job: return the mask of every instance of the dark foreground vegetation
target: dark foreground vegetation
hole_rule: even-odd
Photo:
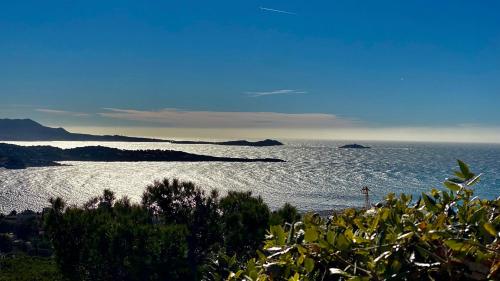
[[[389,194],[384,201],[368,210],[346,209],[327,218],[312,214],[300,216],[295,208],[288,204],[272,213],[262,199],[247,192],[230,192],[222,198],[214,191],[206,193],[191,183],[165,180],[147,187],[140,204],[131,203],[127,198],[117,199],[111,191],[105,190],[103,195],[92,199],[82,206],[67,206],[61,198],[52,199],[50,208],[44,211],[42,227],[40,215],[22,227],[16,225],[23,221],[5,225],[6,217],[2,218],[1,241],[0,280],[434,280],[498,280],[500,265],[500,216],[500,199],[484,200],[474,197],[471,186],[480,178],[459,161],[460,171],[445,183],[447,190],[432,190],[414,199],[407,195]]]
[[[168,150],[125,150],[100,146],[94,146],[80,147],[69,149],[65,149],[49,146],[21,146],[10,144],[0,143],[0,168],[15,169],[23,169],[29,167],[58,166],[57,161],[83,161],[106,162],[137,162],[141,161],[154,162],[164,162],[168,161],[185,162],[217,161],[224,162],[284,162],[284,160],[268,158],[258,159],[219,157],[193,154],[180,151]]]

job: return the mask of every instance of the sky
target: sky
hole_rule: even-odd
[[[46,125],[69,128],[81,132],[200,138],[264,137],[482,142],[500,142],[500,1],[471,1],[332,1],[188,1],[91,1],[17,1],[0,2],[0,118],[31,118]]]

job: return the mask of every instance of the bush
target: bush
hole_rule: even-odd
[[[65,279],[58,273],[56,265],[53,259],[48,258],[32,257],[22,255],[14,257],[5,257],[0,260],[0,281],[61,281]]]
[[[13,249],[13,243],[12,239],[9,234],[4,233],[0,233],[0,254],[3,254],[11,252]]]
[[[255,280],[479,280],[500,278],[499,272],[500,200],[483,200],[473,197],[472,185],[480,179],[463,162],[459,161],[460,171],[454,173],[458,176],[444,181],[448,191],[434,189],[429,193],[423,193],[417,201],[413,201],[411,196],[402,194],[398,199],[393,193],[387,196],[382,206],[368,210],[347,209],[326,219],[310,214],[304,217],[303,221],[286,228],[279,226],[272,226],[269,231],[269,236],[258,259],[247,260],[246,266],[230,275],[230,280],[244,279]]]

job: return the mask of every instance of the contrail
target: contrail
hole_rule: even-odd
[[[261,10],[273,12],[287,14],[292,15],[296,15],[296,13],[286,11],[282,10],[273,9],[264,7],[259,7]]]

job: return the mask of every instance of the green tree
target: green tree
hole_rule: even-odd
[[[184,225],[172,224],[168,225],[152,223],[148,211],[139,205],[130,204],[129,200],[125,198],[115,202],[113,192],[105,191],[103,196],[91,199],[84,208],[72,207],[65,208],[64,202],[60,198],[51,200],[53,206],[46,216],[45,227],[48,235],[54,246],[56,261],[62,274],[70,280],[163,280],[167,277],[171,280],[187,280],[191,275],[186,261],[187,251],[187,230]]]
[[[172,180],[166,179],[160,182],[157,182],[147,187],[142,199],[142,204],[154,218],[166,224],[180,224],[185,225],[187,229],[188,261],[194,280],[198,280],[200,275],[204,273],[208,260],[213,252],[217,252],[222,241],[222,231],[218,206],[219,202],[217,191],[213,191],[207,196],[204,191],[190,182],[182,182],[176,179]]]
[[[229,191],[227,195],[220,202],[220,208],[222,215],[224,238],[224,244],[228,255],[232,255],[236,254],[241,259],[256,255],[256,250],[262,246],[269,223],[270,212],[269,207],[265,204],[260,196],[254,197],[251,192],[243,192]]]
[[[291,224],[295,222],[300,220],[301,217],[296,207],[295,207],[289,203],[285,203],[282,207],[277,210],[272,212],[270,218],[270,220],[269,224],[272,225],[278,225]]]

